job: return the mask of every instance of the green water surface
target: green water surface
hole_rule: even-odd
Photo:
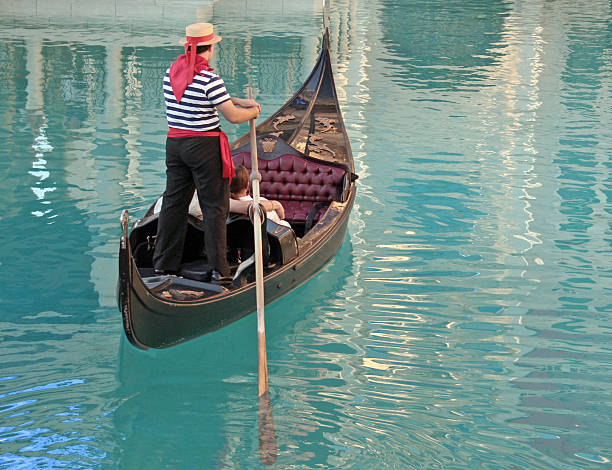
[[[275,469],[333,468],[354,469],[607,468],[612,458],[612,320],[612,176],[612,8],[609,1],[341,0],[330,4],[331,50],[337,88],[360,177],[347,237],[337,257],[316,278],[266,309],[270,387],[279,451]],[[115,301],[120,211],[140,217],[165,186],[164,149],[166,125],[160,80],[175,55],[186,23],[211,20],[223,38],[213,65],[234,96],[243,96],[251,85],[266,117],[286,101],[307,76],[319,51],[323,15],[320,3],[271,0],[64,2],[0,2],[0,439],[0,468],[258,469],[256,321],[254,314],[220,331],[165,351],[138,351],[126,341]],[[222,123],[231,141],[249,128]]]

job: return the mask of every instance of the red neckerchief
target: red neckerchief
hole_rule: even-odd
[[[185,45],[185,54],[180,55],[170,67],[170,81],[174,95],[179,104],[186,88],[193,82],[194,76],[203,69],[209,71],[213,70],[205,59],[196,53],[197,44],[203,38],[191,37],[187,37],[188,41]]]

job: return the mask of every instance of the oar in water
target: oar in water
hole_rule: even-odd
[[[262,218],[260,202],[260,184],[261,176],[258,170],[258,164],[255,119],[251,119],[250,124],[251,170],[250,180],[252,185],[253,201],[253,218],[255,253],[256,302],[257,306],[258,352],[258,413],[260,458],[263,463],[268,464],[275,463],[277,456],[277,445],[269,393],[266,348],[264,306],[263,257],[262,248]],[[248,87],[248,98],[252,99],[252,89]]]

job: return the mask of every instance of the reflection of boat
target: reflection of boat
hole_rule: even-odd
[[[283,107],[257,127],[258,138],[259,170],[262,175],[260,186],[262,196],[281,201],[285,210],[285,218],[291,225],[290,229],[267,220],[267,259],[264,274],[266,302],[271,302],[297,287],[313,276],[336,254],[344,239],[349,215],[355,196],[355,176],[351,150],[337,99],[329,53],[329,39],[327,31],[323,37],[322,51],[312,72],[302,87]],[[184,269],[181,276],[155,276],[152,267],[152,255],[157,225],[157,217],[152,206],[142,219],[135,222],[129,234],[127,211],[122,214],[122,233],[119,260],[119,279],[118,304],[123,316],[124,329],[129,340],[140,348],[165,348],[218,329],[255,311],[255,291],[254,278],[247,261],[240,263],[246,252],[252,251],[252,226],[248,219],[238,218],[228,222],[228,253],[234,275],[234,284],[227,288],[208,282],[206,265],[202,255],[203,234],[199,220],[191,216],[183,256]],[[232,155],[235,162],[250,168],[249,135],[245,135],[232,144]]]
[[[230,467],[249,468],[250,464],[238,465],[252,454],[243,450],[257,444],[257,433],[252,434],[252,439],[235,439],[236,433],[255,424],[256,401],[250,399],[257,382],[257,357],[251,353],[255,341],[256,318],[246,318],[232,326],[207,337],[205,341],[192,341],[164,353],[140,351],[131,346],[126,338],[121,338],[117,352],[116,382],[118,386],[113,395],[121,398],[112,414],[112,423],[121,441],[116,445],[122,451],[113,457],[117,468],[138,468],[145,448],[155,452],[149,458],[164,462],[169,467],[182,467],[181,462],[189,462],[193,468],[208,468],[213,460]],[[267,317],[267,321],[274,320],[275,341],[268,344],[268,353],[273,362],[276,380],[284,380],[296,372],[284,367],[285,361],[310,360],[286,355],[294,351],[295,336],[313,330],[324,322],[337,321],[337,310],[331,307],[352,282],[354,265],[352,240],[348,236],[327,269],[316,276],[306,286],[283,297],[274,310],[278,313]],[[307,348],[316,358],[326,364],[336,354],[325,349]],[[276,389],[276,399],[293,405],[302,396]],[[350,323],[340,327],[336,341],[341,342],[344,338],[343,331],[354,327],[349,316],[344,319]],[[326,411],[339,416],[343,413],[331,402],[326,404]],[[311,309],[299,299],[301,289],[306,292],[310,300]],[[316,442],[321,428],[313,427],[310,435]],[[177,454],[176,434],[181,435],[182,443]],[[227,344],[231,341],[232,351],[228,354]],[[209,367],[222,362],[223,367]],[[329,431],[330,423],[321,425]],[[301,303],[298,308],[292,308],[297,302]]]

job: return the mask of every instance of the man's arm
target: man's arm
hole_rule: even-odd
[[[239,98],[232,98],[218,105],[217,108],[228,121],[232,123],[241,123],[258,117],[260,112],[260,105],[255,100],[251,100]]]

